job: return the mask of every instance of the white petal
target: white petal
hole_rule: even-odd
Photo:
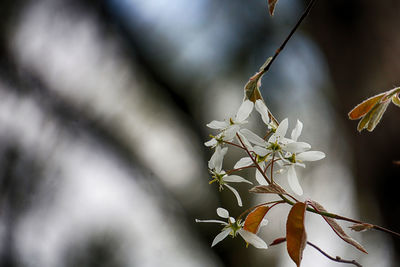
[[[220,173],[222,169],[223,159],[226,153],[227,153],[228,147],[222,148],[219,146],[217,146],[214,153],[208,163],[208,165],[209,169],[213,169],[217,172]]]
[[[264,123],[268,125],[269,123],[268,109],[265,104],[263,100],[258,99],[255,104],[255,107],[256,109],[260,114]]]
[[[256,170],[256,178],[257,182],[261,185],[268,185],[268,184],[264,177],[259,170]]]
[[[243,229],[239,229],[238,232],[246,242],[252,244],[254,247],[262,249],[267,249],[268,247],[266,243],[259,237],[256,235],[250,232]]]
[[[225,218],[229,218],[229,213],[226,209],[219,207],[220,208],[216,208],[218,209],[216,210],[219,217]]]
[[[238,137],[238,141],[241,145],[242,142],[244,145],[247,149],[247,150],[252,151],[253,151],[253,147],[252,146],[245,136],[244,136],[240,131],[236,133],[239,135],[240,139],[240,141]]]
[[[211,247],[215,246],[215,245],[227,237],[231,231],[230,227],[229,229],[227,229],[218,234],[214,239],[212,243]]]
[[[266,144],[265,140],[257,135],[251,131],[247,129],[242,129],[240,132],[252,143],[256,145],[263,146]]]
[[[288,127],[288,120],[286,117],[279,125],[276,130],[275,134],[272,136],[275,136],[279,138],[280,137],[284,137],[286,134]]]
[[[204,143],[205,146],[209,147],[213,147],[217,145],[218,143],[216,139],[214,138],[212,138],[212,139]]]
[[[237,175],[229,175],[224,177],[223,176],[223,180],[226,182],[243,182],[251,184],[253,183]]]
[[[224,135],[223,140],[226,141],[232,141],[236,135],[236,133],[240,130],[240,126],[238,125],[230,125],[223,134]]]
[[[266,219],[262,219],[262,220],[259,227],[262,227],[267,225],[268,224],[268,220]]]
[[[258,155],[262,157],[266,156],[267,155],[269,151],[268,150],[264,148],[259,146],[255,146],[254,148],[254,152]]]
[[[229,126],[229,123],[226,121],[218,121],[214,120],[212,121],[206,125],[208,127],[214,129],[220,129],[218,130],[224,129]]]
[[[243,157],[245,158],[241,158],[234,166],[234,169],[237,169],[249,166],[251,166],[253,163],[252,159],[249,157]]]
[[[296,159],[303,161],[315,161],[320,160],[324,158],[325,158],[325,153],[324,153],[320,151],[306,151],[308,152],[303,152],[296,155]]]
[[[253,101],[247,100],[243,102],[239,108],[239,109],[236,115],[235,122],[241,123],[242,122],[247,119],[251,112],[252,112],[254,105]]]
[[[304,168],[307,166],[303,163],[296,162],[294,165],[296,166],[300,166],[300,167]]]
[[[291,139],[295,141],[297,141],[297,140],[301,133],[302,132],[303,124],[301,121],[297,120],[297,123],[291,134]]]
[[[232,217],[229,217],[229,220],[231,224],[234,224],[236,220]]]
[[[298,153],[303,152],[311,148],[311,147],[308,143],[302,142],[293,142],[286,145],[285,144],[284,150],[285,150],[292,153]]]
[[[242,201],[240,196],[236,189],[235,189],[227,184],[224,185],[233,192],[237,200],[239,206],[242,207]]]
[[[228,225],[228,223],[218,220],[203,220],[195,219],[195,220],[198,224],[199,222],[204,223],[218,223],[224,225]]]
[[[294,192],[298,195],[302,195],[303,193],[303,191],[298,181],[297,175],[293,165],[288,168],[287,176],[288,174],[288,181],[289,185]]]

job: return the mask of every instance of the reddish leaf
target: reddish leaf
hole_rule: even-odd
[[[270,15],[273,16],[274,14],[275,6],[278,0],[268,0],[268,4]]]
[[[286,241],[286,238],[284,237],[280,237],[282,238],[278,238],[273,241],[269,246],[272,246],[280,244]]]
[[[257,234],[260,225],[263,219],[267,212],[268,212],[269,208],[268,206],[260,206],[250,213],[248,215],[245,220],[244,224],[243,229],[255,234]]]
[[[348,115],[351,120],[355,120],[360,118],[367,114],[385,95],[388,92],[384,92],[384,93],[379,94],[368,99],[359,104],[348,113]]]
[[[287,251],[292,260],[299,266],[301,262],[304,248],[305,248],[307,240],[306,233],[304,225],[304,221],[306,208],[306,204],[299,202],[294,204],[289,213],[286,226]]]
[[[274,183],[273,184],[256,186],[250,189],[249,192],[255,193],[276,194],[287,194],[287,192],[281,187],[278,184]]]
[[[326,216],[322,216],[332,229],[341,239],[350,244],[361,251],[367,254],[368,254],[361,244],[360,244],[355,240],[346,234],[340,225],[332,218]],[[319,212],[327,212],[324,207],[318,203],[314,201],[309,201],[310,205],[316,210]]]

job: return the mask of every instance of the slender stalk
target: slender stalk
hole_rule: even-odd
[[[246,169],[251,168],[255,168],[256,166],[254,165],[250,165],[252,166],[247,166],[239,168],[226,171],[226,175],[227,173],[228,175],[234,172],[240,171]]]
[[[272,183],[270,179],[266,176],[264,172],[257,162],[255,158],[253,157],[251,153],[244,144],[242,140],[238,134],[236,134],[237,137],[239,141],[248,155],[251,159],[255,165],[255,166],[263,175],[268,184],[270,184]]]
[[[237,147],[241,149],[245,149],[243,147],[237,144],[233,143],[234,142],[222,141],[226,144],[231,145]]]
[[[316,245],[312,243],[307,241],[307,244],[314,248],[326,257],[331,260],[337,262],[349,264],[352,264],[359,267],[362,267],[362,265],[357,262],[358,261],[352,260],[345,260],[339,257],[340,256],[333,257],[329,255],[317,246]]]
[[[303,13],[299,20],[298,20],[296,24],[292,29],[289,34],[278,49],[277,49],[275,53],[270,61],[261,72],[263,74],[267,72],[268,71],[275,60],[280,53],[285,47],[288,42],[299,27],[304,19],[307,17],[310,12],[316,1],[317,0],[311,0],[308,5],[306,9]]]
[[[271,173],[270,172],[271,181],[274,182],[273,177],[273,169],[275,157],[275,153],[274,152],[272,157],[270,169]]]

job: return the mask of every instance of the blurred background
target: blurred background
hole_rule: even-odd
[[[234,115],[243,97],[243,86],[282,42],[305,8],[306,1],[278,1],[274,18],[269,18],[266,1],[212,0],[174,1],[152,0],[2,0],[0,7],[0,267],[139,266],[294,266],[282,245],[263,251],[249,247],[239,238],[225,240],[211,250],[210,245],[221,226],[195,223],[195,219],[216,219],[216,207],[226,207],[234,217],[241,213],[231,192],[226,190],[219,193],[215,184],[208,185],[207,161],[213,153],[202,145],[213,132],[204,125],[214,119],[221,120]],[[268,106],[279,120],[289,117],[290,131],[298,118],[305,124],[301,140],[328,154],[324,160],[309,164],[299,175],[305,193],[301,199],[313,198],[330,211],[400,231],[400,210],[397,200],[400,167],[393,164],[393,160],[400,160],[399,110],[391,106],[373,133],[356,131],[357,122],[347,120],[347,112],[365,98],[400,85],[400,4],[398,0],[318,1],[309,16],[263,79],[262,93]],[[400,240],[378,232],[351,233],[370,253],[364,255],[339,239],[318,216],[308,215],[307,220],[308,239],[330,254],[356,260],[365,266],[399,266]],[[261,230],[261,236],[268,243],[285,234],[285,221],[289,207],[268,212],[269,225]],[[338,266],[308,246],[303,259],[304,266]],[[263,200],[246,193],[249,186],[238,186],[246,208]],[[242,154],[232,148],[224,166],[228,170]],[[254,181],[254,173],[243,171],[242,175]]]

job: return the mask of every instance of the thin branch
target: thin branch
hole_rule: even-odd
[[[362,267],[361,263],[360,265],[356,260],[345,260],[339,257],[340,256],[333,257],[329,255],[317,246],[314,244],[308,241],[307,240],[307,244],[313,247],[314,248],[326,257],[331,260],[337,262],[349,264],[352,264],[359,267]]]
[[[241,149],[245,149],[243,147],[237,144],[233,143],[234,142],[222,141],[226,144],[231,145],[237,147]]]
[[[272,64],[280,53],[285,47],[288,42],[292,36],[296,31],[299,27],[304,19],[307,17],[310,12],[316,1],[317,0],[311,0],[306,9],[298,21],[289,34],[278,49],[276,51],[272,58],[266,66],[261,71],[262,74],[266,73],[270,68]]]
[[[250,168],[254,168],[257,166],[253,165],[249,165],[251,166],[247,166],[239,168],[226,171],[226,175],[227,173],[228,175],[234,172],[239,171]]]
[[[264,172],[257,162],[255,158],[252,156],[250,152],[244,144],[239,135],[236,132],[236,135],[239,141],[248,155],[251,159],[255,165],[255,166],[263,175],[268,184],[272,184],[271,183],[270,179],[266,176]]]

